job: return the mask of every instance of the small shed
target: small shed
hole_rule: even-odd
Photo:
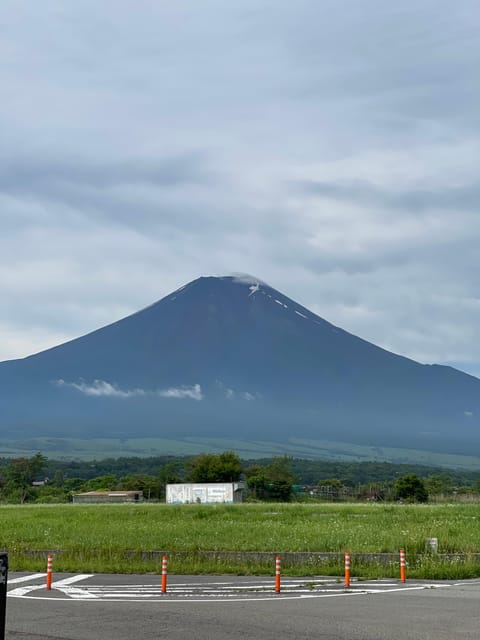
[[[97,504],[102,503],[118,503],[143,502],[143,491],[111,491],[107,492],[91,491],[83,493],[74,494],[73,499],[73,503],[93,503]]]
[[[189,483],[167,484],[166,489],[166,500],[167,504],[182,504],[195,503],[199,504],[218,503],[238,503],[242,502],[245,489],[245,482],[228,482],[226,483]]]

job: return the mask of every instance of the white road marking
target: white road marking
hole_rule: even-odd
[[[21,587],[11,590],[7,592],[8,597],[22,597],[31,592],[37,590],[41,589],[45,589],[45,585],[43,584],[41,585],[30,585],[25,587]]]
[[[166,602],[170,604],[187,602],[198,603],[206,603],[247,602],[281,602],[287,600],[291,600],[321,598],[344,597],[367,595],[368,591],[339,591],[330,593],[285,595],[272,593],[271,594],[254,597],[242,597],[235,593],[228,594],[206,595],[203,597],[199,594],[184,594],[179,597],[172,597],[167,594],[161,594],[156,600],[139,597],[133,594],[128,598],[127,602],[150,602],[159,603]],[[103,603],[108,602],[117,603],[123,600],[113,597],[110,594],[106,597],[91,599],[83,599],[82,602],[92,602]],[[417,587],[394,589],[382,591],[375,591],[373,595],[401,591],[423,590],[423,586]],[[33,596],[25,595],[24,599],[45,600],[50,600],[50,598],[43,596]],[[55,598],[55,602],[62,601],[71,601],[71,598]],[[121,594],[121,598],[125,598],[125,594]]]
[[[69,585],[89,578],[94,577],[94,574],[78,574],[80,575],[75,575],[65,579],[53,582],[52,584],[52,588],[61,588]]]
[[[99,596],[90,593],[82,588],[72,587],[70,585],[83,580],[93,577],[93,574],[80,574],[52,583],[52,587],[70,597],[73,599],[95,599]]]
[[[71,586],[94,576],[94,574],[80,574],[53,582],[52,589],[62,592],[67,598],[55,597],[55,601],[64,601],[129,602],[234,602],[247,602],[339,597],[370,594],[374,595],[463,585],[469,583],[429,583],[419,584],[414,582],[407,586],[394,582],[377,581],[353,583],[349,589],[345,589],[340,579],[334,577],[330,580],[289,579],[282,582],[282,592],[276,595],[272,580],[254,580],[250,583],[244,581],[237,583],[232,581],[211,582],[178,583],[169,585],[167,594],[161,593],[161,582],[151,584],[91,585]],[[40,600],[51,600],[51,594],[41,595],[28,595],[45,588],[45,584],[23,585],[8,592],[8,596]],[[45,574],[33,574],[14,579],[18,583],[45,577]]]
[[[88,590],[82,588],[74,587],[57,587],[57,589],[73,599],[96,599],[100,597]]]
[[[9,578],[8,580],[8,584],[20,583],[25,582],[29,582],[33,580],[35,580],[39,578],[46,578],[47,573],[36,573],[38,574],[33,574],[16,578]]]
[[[73,583],[92,577],[94,574],[80,574],[58,581],[52,582],[52,589],[57,589],[65,593],[64,588]],[[30,585],[18,588],[8,591],[8,596],[17,597],[22,597],[31,592],[46,588],[46,584],[35,585]],[[47,574],[34,574],[30,576],[30,580],[35,579],[40,576],[41,577]],[[27,581],[25,578],[23,582]]]
[[[381,586],[397,586],[398,583],[394,582],[353,582],[352,580],[351,585],[354,586],[364,586],[371,587],[373,583],[373,585],[377,584],[381,584]]]
[[[165,602],[172,604],[176,603],[180,604],[186,601],[197,603],[203,603],[206,601],[210,603],[243,602],[257,602],[262,601],[278,602],[286,600],[293,600],[305,598],[346,596],[351,595],[360,595],[365,592],[357,592],[352,594],[344,593],[332,593],[327,596],[319,595],[308,595],[280,596],[273,594],[269,597],[250,597],[240,598],[234,594],[230,594],[230,596],[221,595],[202,598],[198,594],[181,598],[172,598],[167,596],[167,594],[162,594],[162,597],[150,602],[160,603]],[[77,600],[77,602],[92,602],[101,603],[110,602],[114,603],[123,602],[119,599],[106,597],[104,598]],[[24,595],[24,599],[41,600],[52,601],[48,596],[36,596]],[[63,601],[67,602],[71,602],[72,598],[55,598],[55,602]],[[147,600],[136,597],[137,599],[132,598],[127,601],[131,602],[144,602]]]

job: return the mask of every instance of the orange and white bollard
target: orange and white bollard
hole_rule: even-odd
[[[281,560],[280,556],[276,556],[275,571],[275,591],[276,593],[280,593],[281,589]]]
[[[402,583],[406,583],[406,554],[404,549],[400,549],[400,579]]]
[[[163,556],[162,559],[162,584],[161,589],[162,593],[166,593],[167,591],[167,571],[168,561],[167,556]]]
[[[47,557],[47,571],[46,584],[46,588],[47,590],[51,590],[52,580],[52,573],[53,559],[53,555],[49,554]]]
[[[350,553],[346,552],[345,555],[345,581],[344,585],[346,589],[350,587],[350,568],[351,562]]]

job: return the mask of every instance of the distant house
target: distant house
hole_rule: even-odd
[[[243,501],[245,487],[245,483],[241,482],[234,482],[232,483],[193,483],[167,484],[166,491],[166,500],[167,504],[180,504],[197,503],[201,504],[216,503],[239,503]]]
[[[73,495],[73,503],[118,503],[143,502],[143,491],[109,491],[104,492],[94,491],[82,493]]]

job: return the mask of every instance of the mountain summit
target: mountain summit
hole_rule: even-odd
[[[480,380],[449,367],[424,365],[389,352],[336,327],[264,283],[250,276],[201,277],[139,312],[82,337],[23,359],[0,363],[0,436],[16,438],[38,436],[127,438],[152,436],[165,438],[196,437],[285,441],[291,438],[341,440],[353,443],[476,454],[480,451]]]

